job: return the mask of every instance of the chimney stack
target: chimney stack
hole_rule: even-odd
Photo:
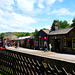
[[[58,28],[57,20],[54,20],[54,30],[57,30]]]

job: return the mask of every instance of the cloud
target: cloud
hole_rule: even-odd
[[[49,25],[44,25],[46,26],[42,26],[38,28],[37,29],[37,30],[41,30],[41,29],[45,28],[50,30],[51,28],[51,26]]]
[[[74,23],[71,21],[74,19],[70,19],[69,24],[70,24]]]
[[[18,32],[22,31],[22,32],[26,31],[27,33],[27,31],[32,32],[30,31],[36,30],[34,28],[30,26],[31,24],[36,23],[36,20],[33,18],[29,16],[21,14],[22,13],[17,13],[16,14],[15,9],[12,8],[17,8],[12,6],[15,6],[16,6],[21,10],[27,11],[29,14],[31,10],[32,12],[34,8],[34,4],[35,0],[15,0],[15,1],[14,3],[14,0],[0,0],[0,29],[1,27],[0,32],[11,32],[15,31],[13,32],[20,31]],[[14,4],[16,3],[15,2],[18,4],[18,6]]]
[[[16,0],[18,8],[23,11],[30,12],[28,11],[33,11],[34,9],[34,2],[35,4],[36,0]]]
[[[43,17],[45,16],[41,17],[37,17],[36,20],[39,21],[49,21],[53,20],[49,17]]]
[[[0,8],[8,11],[13,11],[13,9],[12,5],[14,5],[14,0],[0,0]]]
[[[56,0],[45,0],[46,4],[50,5],[50,6],[55,3]]]
[[[49,16],[51,14],[64,15],[72,15],[72,17],[75,13],[75,12],[71,12],[67,9],[66,8],[62,8],[60,9],[56,9],[52,11],[49,13],[48,12]]]
[[[39,0],[38,3],[38,7],[41,8],[45,8],[45,6],[43,4],[44,0]]]
[[[59,2],[63,2],[63,0],[59,0]]]
[[[41,8],[45,8],[45,5],[43,3],[47,4],[46,5],[46,6],[50,6],[54,4],[57,0],[39,0],[38,3],[38,7]],[[63,2],[63,0],[58,0],[59,2]]]
[[[28,25],[29,25],[33,23],[37,23],[36,22],[32,17],[28,17],[20,15],[21,14],[12,13],[11,16],[12,14],[12,19],[13,20],[9,21],[13,23],[14,20],[15,26],[20,26],[18,25],[23,26],[25,25],[23,24]]]
[[[0,16],[4,15],[5,14],[0,8]]]
[[[26,26],[20,27],[12,27],[9,25],[10,26],[6,25],[2,25],[4,24],[0,25],[0,29],[1,27],[0,32],[0,33],[3,32],[34,32],[35,30],[35,28],[28,26],[24,27]]]
[[[7,31],[20,31],[18,32],[23,31],[32,31],[33,29],[30,25],[37,22],[36,21],[34,18],[26,16],[21,15],[14,12],[10,13],[6,11],[7,12],[2,12],[4,11],[0,10],[1,12],[0,13],[4,13],[1,15],[0,16],[0,26],[2,30],[1,32],[6,30]]]
[[[75,14],[75,12],[73,12],[66,8],[57,9],[55,8],[56,9],[52,11],[51,6],[53,9],[53,6],[52,6],[56,1],[63,2],[63,0],[0,0],[0,23],[1,31],[0,29],[1,33],[3,31],[20,31],[18,32],[23,31],[21,32],[26,31],[26,32],[28,31],[30,32],[35,30],[36,29],[30,26],[34,26],[32,24],[36,23],[40,21],[41,23],[41,21],[45,23],[44,21],[49,22],[47,21],[51,21],[51,19],[53,20],[52,16],[48,16],[50,15],[54,14],[52,15],[59,17],[63,15],[69,15],[74,16]],[[38,29],[45,28],[49,28],[50,30],[50,26],[48,25],[43,27],[38,27]],[[46,14],[48,13],[49,15]]]

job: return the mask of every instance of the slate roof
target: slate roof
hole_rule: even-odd
[[[49,35],[50,30],[43,30],[45,33]]]
[[[54,31],[51,31],[49,35],[55,35],[66,34],[71,31],[74,27],[72,27],[68,28],[58,29]]]

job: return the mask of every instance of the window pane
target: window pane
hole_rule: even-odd
[[[75,43],[73,43],[73,48],[75,48]]]
[[[75,43],[75,39],[73,39],[73,43]]]
[[[64,39],[64,47],[66,47],[66,39]]]
[[[72,45],[72,40],[68,40],[68,47],[70,47],[71,49]]]
[[[75,48],[75,39],[73,39],[73,48]]]

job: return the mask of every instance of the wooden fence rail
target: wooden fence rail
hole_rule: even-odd
[[[24,53],[23,55],[19,53],[11,51],[6,51],[8,50],[4,51],[1,51],[0,49],[0,70],[6,73],[6,75],[75,75],[75,71],[73,68],[70,73],[67,72],[65,68],[61,66],[61,68],[60,68],[55,65],[52,66],[50,63],[47,63],[41,62],[38,60],[24,56]]]

